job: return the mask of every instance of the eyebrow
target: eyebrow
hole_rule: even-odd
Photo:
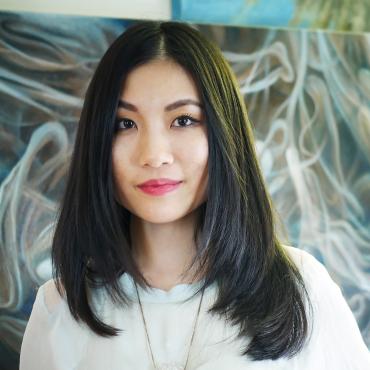
[[[171,103],[165,107],[165,111],[169,111],[174,110],[182,106],[189,105],[194,105],[199,107],[202,109],[204,109],[202,104],[200,102],[190,99],[181,99],[172,103]],[[118,107],[121,107],[131,111],[138,112],[138,108],[136,106],[121,99],[118,104]]]

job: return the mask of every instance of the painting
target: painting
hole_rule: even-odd
[[[238,27],[206,24],[193,25],[219,45],[237,76],[253,128],[259,161],[270,192],[283,223],[279,231],[281,238],[291,245],[308,251],[324,264],[332,278],[340,287],[358,323],[366,343],[370,348],[370,285],[370,34],[325,32],[321,30]],[[63,189],[86,87],[99,60],[114,38],[135,21],[62,15],[0,12],[0,318],[0,368],[6,370],[18,369],[20,345],[38,286],[51,277],[50,247],[60,199]]]
[[[288,28],[321,29],[336,31],[355,32],[370,32],[370,3],[365,0],[354,1],[350,0],[250,0],[201,0],[172,0],[172,14],[174,19],[183,20],[199,23],[270,28]]]

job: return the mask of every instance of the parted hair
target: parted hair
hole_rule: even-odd
[[[100,60],[87,88],[78,127],[65,188],[61,201],[52,242],[53,277],[60,295],[65,294],[70,311],[75,320],[81,320],[98,335],[106,337],[118,335],[125,328],[115,328],[104,323],[93,310],[89,297],[90,288],[103,287],[114,302],[124,307],[129,304],[128,296],[119,282],[120,276],[125,272],[129,273],[139,285],[146,290],[149,285],[133,259],[130,226],[131,213],[116,201],[112,170],[112,145],[115,134],[116,115],[122,86],[129,72],[139,66],[159,58],[167,58],[179,64],[191,75],[199,90],[205,113],[209,146],[207,200],[200,206],[199,219],[194,230],[196,254],[190,267],[197,266],[195,277],[202,277],[202,285],[193,296],[212,284],[218,284],[217,298],[208,312],[223,318],[239,328],[239,336],[251,338],[241,354],[256,360],[291,358],[301,350],[309,335],[309,311],[312,307],[302,275],[277,238],[276,226],[278,217],[267,190],[257,158],[252,129],[236,77],[218,46],[190,24],[172,21],[142,21],[130,26],[113,42]]]

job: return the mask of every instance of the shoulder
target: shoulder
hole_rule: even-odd
[[[333,368],[340,369],[352,369],[357,370],[369,368],[370,362],[370,353],[363,339],[354,315],[351,310],[344,296],[340,287],[332,278],[324,265],[308,252],[300,249],[288,246],[283,246],[284,250],[295,264],[299,270],[305,283],[305,286],[313,306],[314,315],[313,326],[313,336],[312,345],[310,351],[327,365],[323,365],[325,369]]]
[[[325,310],[334,309],[337,305],[342,306],[348,306],[340,286],[333,278],[323,263],[321,262],[314,256],[308,252],[295,247],[283,245],[284,251],[300,272],[308,295],[313,306],[316,310],[318,314],[322,314]]]
[[[298,248],[286,245],[282,245],[285,253],[290,257],[298,268],[302,270],[309,268],[318,268],[320,271],[320,265],[323,267],[322,265],[316,258],[306,251]]]
[[[334,282],[325,266],[315,257],[306,251],[292,246],[283,245],[284,252],[287,254],[290,259],[298,269],[301,274],[303,279],[307,286],[306,288],[311,289],[317,290],[319,287],[327,289],[329,285],[330,289],[340,289],[335,282]]]
[[[38,289],[34,305],[43,306],[47,313],[52,314],[58,310],[61,306],[66,304],[65,294],[61,295],[58,290],[56,281],[53,279],[49,279],[41,285]],[[62,284],[61,287],[63,289]]]
[[[77,322],[70,313],[66,299],[64,295],[60,295],[58,291],[56,282],[52,279],[43,283],[38,289],[31,313],[22,340],[20,355],[20,370],[57,369],[77,369],[79,363],[90,334],[85,324],[81,322]]]

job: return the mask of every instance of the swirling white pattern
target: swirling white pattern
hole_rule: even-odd
[[[283,219],[278,230],[283,241],[309,251],[325,265],[332,277],[340,286],[358,322],[366,343],[370,347],[370,90],[370,36],[366,34],[353,35],[318,32],[198,26],[200,30],[220,45],[238,78],[255,134],[255,143],[261,166],[278,214]],[[98,61],[110,43],[124,29],[124,21],[61,16],[0,13],[0,99],[2,108],[0,112],[0,314],[0,346],[18,352],[26,322],[35,294],[34,288],[51,277],[50,247],[55,218],[69,160],[84,91]],[[2,358],[1,368],[8,368],[6,360]]]

